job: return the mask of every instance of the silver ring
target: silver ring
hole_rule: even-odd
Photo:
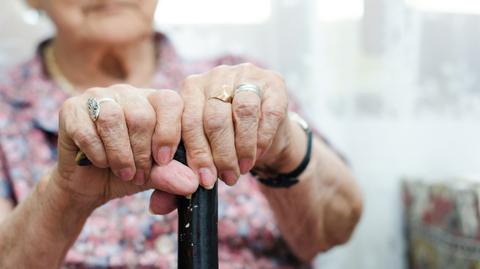
[[[100,114],[100,107],[101,103],[109,101],[116,102],[113,98],[108,98],[108,97],[97,100],[96,98],[92,97],[90,97],[87,101],[87,106],[89,114],[89,115],[93,122],[97,121],[98,118]]]
[[[246,83],[242,83],[237,86],[234,92],[234,96],[241,92],[252,92],[258,95],[259,98],[262,98],[262,93],[260,87],[254,84]]]

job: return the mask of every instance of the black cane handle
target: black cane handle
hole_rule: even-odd
[[[178,227],[178,269],[218,269],[218,204],[217,183],[214,188],[209,191],[200,186],[195,193],[188,197],[178,196],[178,214],[179,218]],[[182,142],[174,155],[174,159],[186,165],[187,164],[186,151]],[[75,160],[78,166],[88,166],[92,164],[83,152],[79,151]]]

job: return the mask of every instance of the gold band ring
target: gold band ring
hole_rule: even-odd
[[[219,100],[226,103],[230,103],[230,105],[233,101],[233,96],[231,93],[231,87],[227,85],[223,85],[221,91],[222,89],[221,93],[218,94],[209,98],[210,99],[214,99]]]

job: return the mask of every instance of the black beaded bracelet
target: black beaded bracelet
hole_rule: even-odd
[[[285,174],[280,174],[266,178],[258,178],[259,182],[267,186],[275,188],[288,188],[298,183],[299,182],[298,177],[305,171],[308,166],[310,162],[311,158],[313,143],[313,133],[305,122],[301,122],[300,125],[305,131],[307,135],[307,148],[305,156],[299,166],[293,171],[289,173]],[[259,174],[254,171],[251,172],[255,177]]]

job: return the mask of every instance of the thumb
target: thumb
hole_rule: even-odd
[[[171,194],[182,195],[188,195],[194,193],[197,189],[199,185],[199,181],[198,177],[190,168],[175,160],[172,160],[169,164],[160,166],[156,165],[153,167],[150,175],[150,179],[148,183],[148,187],[166,192]]]
[[[163,191],[155,190],[152,194],[150,198],[150,203],[149,207],[150,211],[154,214],[163,215],[167,214],[171,212],[175,209],[177,208],[176,197],[175,195],[164,192]]]

